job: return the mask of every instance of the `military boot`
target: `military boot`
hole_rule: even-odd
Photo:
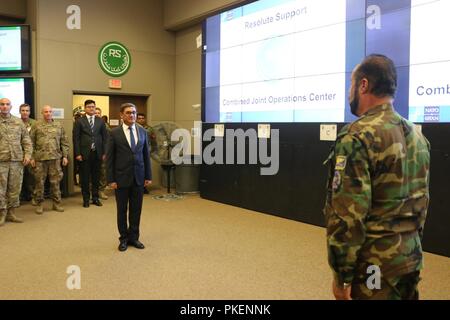
[[[44,211],[43,206],[43,205],[44,204],[40,203],[35,205],[38,207],[36,207],[35,212],[36,214],[41,215],[42,215]]]
[[[0,210],[0,226],[3,226],[5,224],[6,218],[6,210]]]
[[[15,215],[15,208],[10,208],[7,213],[6,220],[8,222],[19,223],[23,223],[23,219],[19,218]]]
[[[99,198],[105,200],[109,199],[108,198],[108,197],[103,191],[99,191]]]
[[[58,212],[64,212],[64,208],[62,207],[60,203],[54,202],[53,203],[53,210],[57,211]]]

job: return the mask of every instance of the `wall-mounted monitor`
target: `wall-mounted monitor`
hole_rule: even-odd
[[[8,98],[11,102],[12,106],[11,113],[15,116],[20,117],[19,106],[24,103],[31,105],[31,116],[34,117],[34,92],[33,79],[28,77],[10,77],[8,78],[0,78],[0,98]]]
[[[31,34],[29,25],[13,25],[9,26],[0,26],[0,74],[25,73],[30,72],[31,60]]]
[[[202,119],[207,122],[349,122],[355,119],[348,107],[348,96],[353,68],[367,55],[374,53],[385,54],[394,61],[398,75],[398,88],[394,107],[403,116],[415,122],[450,122],[450,42],[443,39],[446,30],[450,30],[450,1],[417,0],[259,0],[206,19],[203,34],[203,50]]]

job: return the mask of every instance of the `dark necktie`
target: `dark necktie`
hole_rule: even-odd
[[[91,115],[89,118],[89,122],[91,129],[91,131],[93,131],[94,123],[93,117]]]
[[[135,150],[135,145],[136,147],[135,138],[133,133],[133,129],[130,125],[129,129],[130,131],[130,142],[131,148],[134,153]]]
[[[92,133],[93,133],[94,123],[94,119],[93,116],[90,116],[89,118],[89,122],[91,130]],[[92,137],[91,150],[95,150],[95,145],[94,138],[93,134],[92,135]]]

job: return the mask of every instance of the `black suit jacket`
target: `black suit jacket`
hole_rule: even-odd
[[[76,121],[74,129],[74,135],[73,139],[74,143],[74,148],[75,156],[81,155],[83,157],[83,161],[87,159],[90,153],[92,140],[92,135],[94,138],[95,145],[97,152],[97,154],[100,159],[106,152],[106,146],[108,135],[105,124],[103,120],[99,118],[95,118],[93,132],[91,130],[87,116],[83,116]]]
[[[106,159],[107,169],[107,179],[108,183],[117,183],[119,188],[123,188],[132,187],[134,179],[138,185],[143,185],[145,180],[151,180],[152,176],[151,172],[150,151],[148,143],[148,137],[147,132],[142,126],[135,124],[138,136],[138,142],[133,153],[127,140],[122,126],[117,127],[112,130],[108,139]]]

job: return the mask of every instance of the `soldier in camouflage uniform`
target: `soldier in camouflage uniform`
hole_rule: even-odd
[[[138,113],[137,116],[136,122],[140,125],[147,131],[150,150],[152,152],[156,152],[157,148],[156,136],[153,128],[147,124],[146,116],[142,113]],[[148,189],[144,186],[144,193],[147,194],[149,193]]]
[[[112,129],[111,128],[109,124],[108,117],[105,115],[101,116],[101,117],[105,124],[107,132],[110,133]]]
[[[142,113],[138,113],[136,122],[141,125],[148,133],[148,136],[151,148],[154,149],[152,148],[156,149],[156,136],[153,128],[147,124],[147,122],[145,114]]]
[[[102,161],[100,170],[99,183],[99,198],[105,200],[109,199],[105,192],[107,184],[106,171],[106,161]],[[97,107],[95,109],[95,116],[104,121],[108,136],[109,136],[110,130],[111,130],[108,124],[103,120],[101,108]],[[92,188],[92,182],[91,184],[91,190]]]
[[[21,201],[28,201],[32,200],[32,196],[34,192],[34,174],[33,169],[29,163],[28,165],[24,167],[23,178],[22,188],[20,198]],[[29,104],[22,104],[19,108],[21,118],[29,134],[31,129],[31,128],[35,121],[34,119],[30,118],[31,108]]]
[[[430,146],[428,141],[413,124],[399,115],[394,109],[392,104],[397,84],[396,72],[392,61],[383,55],[372,55],[365,58],[361,64],[357,66],[352,75],[352,83],[349,99],[352,113],[359,116],[358,120],[345,126],[339,133],[334,148],[327,161],[330,165],[327,198],[324,210],[327,230],[328,259],[334,275],[333,292],[337,299],[418,299],[418,291],[419,273],[423,266],[421,241],[429,200],[429,184]],[[378,286],[374,275],[379,278]]]
[[[4,225],[6,221],[11,222],[20,223],[24,221],[15,215],[15,210],[20,204],[19,199],[23,175],[23,167],[29,164],[32,151],[32,146],[28,132],[21,119],[13,116],[9,113],[12,107],[10,99],[2,98],[0,100],[0,192],[0,226]]]
[[[49,105],[42,108],[43,120],[39,121],[33,126],[30,134],[34,149],[31,165],[35,168],[36,185],[35,189],[37,206],[36,211],[37,214],[43,214],[44,186],[47,176],[49,177],[51,194],[53,202],[53,210],[63,213],[64,209],[61,205],[61,199],[60,182],[63,176],[61,165],[67,166],[68,162],[69,143],[62,124],[53,120],[52,109]]]

